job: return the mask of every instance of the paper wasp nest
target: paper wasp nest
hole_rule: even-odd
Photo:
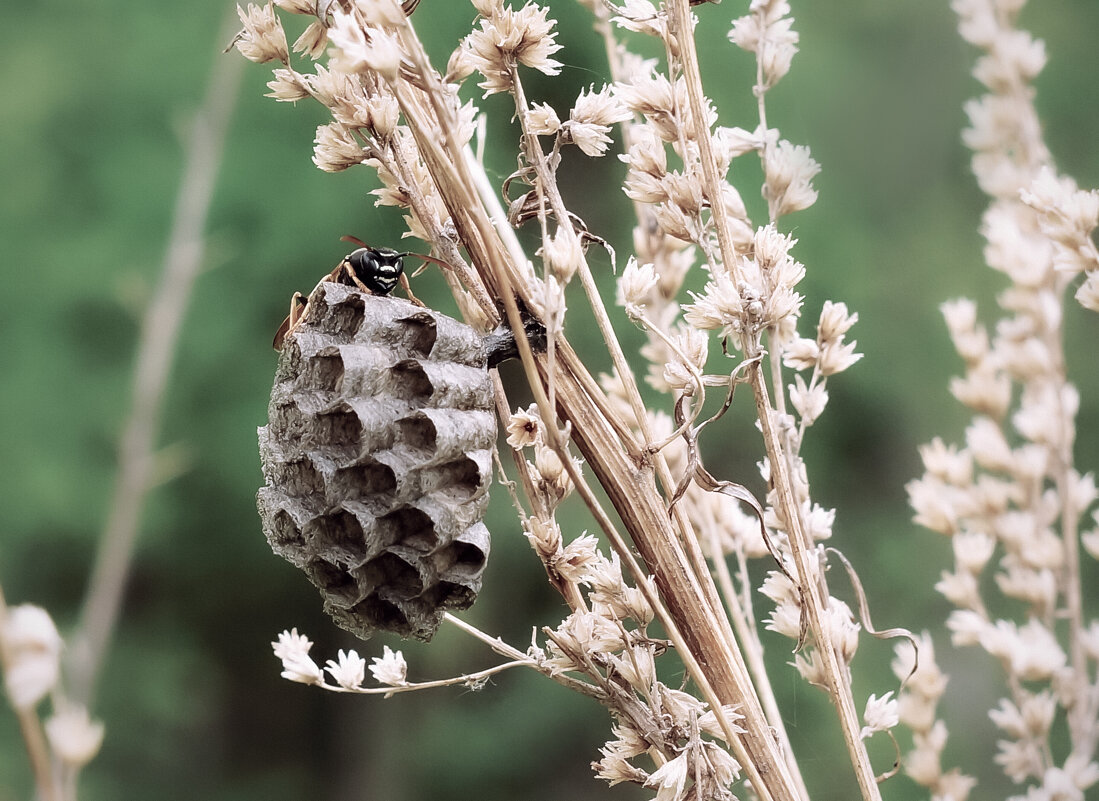
[[[466,609],[476,598],[489,551],[489,533],[481,521],[487,506],[496,431],[492,388],[482,338],[469,327],[442,314],[398,298],[371,295],[338,283],[321,283],[312,295],[303,321],[283,347],[271,395],[268,426],[258,429],[265,484],[257,493],[264,533],[274,551],[304,572],[325,599],[325,609],[340,626],[365,639],[379,629],[425,640],[432,638],[446,610]]]

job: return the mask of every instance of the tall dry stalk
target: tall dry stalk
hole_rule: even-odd
[[[997,661],[1003,677],[1005,695],[988,714],[1000,737],[995,761],[1027,801],[1081,798],[1099,779],[1096,751],[1099,740],[1099,622],[1086,618],[1081,571],[1082,550],[1099,559],[1099,527],[1080,533],[1097,497],[1094,477],[1076,470],[1074,448],[1079,395],[1066,372],[1063,330],[1068,290],[1081,278],[1074,295],[1084,307],[1099,312],[1099,254],[1092,236],[1099,221],[1099,192],[1081,192],[1070,178],[1059,176],[1042,136],[1031,83],[1046,63],[1044,44],[1016,26],[1019,0],[954,0],[961,36],[982,51],[973,73],[988,92],[965,105],[971,126],[962,135],[973,152],[973,173],[991,201],[981,225],[987,265],[1009,279],[998,299],[1001,314],[992,333],[978,322],[976,303],[964,298],[943,304],[942,311],[966,375],[952,380],[950,390],[974,415],[961,448],[937,438],[920,450],[926,473],[907,487],[917,522],[952,539],[954,564],[935,587],[956,607],[946,623],[953,647],[978,646]],[[901,721],[914,732],[914,746],[905,763],[908,774],[938,797],[965,800],[977,779],[942,764],[948,728],[936,709],[947,683],[935,662],[931,636],[923,635],[916,676],[901,697]],[[897,671],[911,670],[911,653],[898,652]]]
[[[181,181],[159,283],[144,316],[131,389],[131,406],[119,447],[119,469],[78,626],[65,643],[46,609],[27,603],[8,608],[0,592],[0,668],[8,697],[18,719],[34,777],[36,796],[44,801],[69,801],[77,798],[80,771],[98,754],[104,737],[104,723],[92,718],[98,678],[106,663],[122,611],[125,590],[139,534],[143,506],[149,491],[155,486],[156,445],[161,409],[172,371],[174,354],[193,287],[203,263],[206,219],[215,186],[230,116],[236,104],[240,66],[219,58],[214,64],[205,97],[186,136]],[[52,714],[41,720],[42,704],[48,695]]]

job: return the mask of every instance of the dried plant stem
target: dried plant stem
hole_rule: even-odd
[[[513,648],[505,643],[498,637],[493,637],[449,613],[445,613],[444,620],[477,639],[485,643],[496,652],[509,659],[516,661],[532,661],[527,655]]]
[[[119,466],[108,516],[85,599],[80,624],[71,644],[68,667],[71,693],[74,700],[89,707],[119,613],[139,528],[142,505],[154,476],[155,449],[161,409],[176,346],[193,285],[201,267],[204,246],[203,235],[230,115],[236,102],[241,66],[240,61],[217,54],[205,97],[188,135],[182,166],[182,179],[160,281],[143,321],[131,393],[131,408],[119,447]]]
[[[1060,578],[1064,583],[1065,615],[1068,620],[1068,646],[1074,684],[1073,693],[1081,701],[1068,708],[1067,716],[1073,742],[1085,749],[1083,753],[1089,756],[1094,753],[1099,736],[1093,725],[1099,705],[1088,684],[1087,656],[1082,636],[1086,631],[1080,569],[1079,517],[1083,510],[1078,509],[1075,500],[1071,475],[1074,471],[1072,427],[1064,422],[1073,419],[1073,413],[1064,407],[1064,392],[1056,393],[1060,413],[1059,447],[1051,446],[1054,463],[1055,487],[1060,503],[1061,534],[1065,564]],[[1058,325],[1047,339],[1046,344],[1056,365],[1061,388],[1068,385],[1064,359],[1062,326]]]
[[[637,425],[646,443],[654,441],[649,420],[633,371],[626,358],[591,272],[587,259],[581,253],[577,273],[604,343],[607,348]],[[537,174],[539,191],[544,190],[559,227],[568,227],[570,236],[577,236],[555,181],[552,176],[537,137],[529,132],[529,106],[517,71],[513,69],[511,79],[516,105],[516,115],[524,131],[525,151]],[[722,608],[709,574],[709,570],[684,512],[677,506],[671,511],[676,523],[677,534],[689,557],[702,595],[716,613]],[[676,486],[663,456],[657,452],[655,459],[647,458],[664,488],[667,492]],[[622,435],[622,443],[636,461],[641,455],[632,435]],[[735,641],[729,639],[729,653],[737,653]],[[550,380],[549,408],[553,406],[551,393],[556,384]],[[554,358],[551,350],[548,361],[552,372]],[[548,427],[553,425],[553,420],[546,420]]]
[[[518,338],[521,359],[541,409],[549,405],[543,386],[553,381],[557,389],[557,407],[572,424],[574,440],[600,480],[653,573],[674,618],[683,629],[682,659],[714,708],[729,704],[744,705],[750,734],[729,738],[761,797],[783,801],[800,797],[755,698],[744,668],[730,643],[734,641],[726,618],[698,599],[706,597],[683,553],[655,487],[651,464],[639,465],[622,454],[622,446],[562,358],[555,362],[553,376],[532,374],[532,370],[547,370],[544,356],[535,357],[524,338]],[[478,202],[455,208],[451,203],[455,188],[444,186],[458,163],[464,163],[461,150],[448,159],[436,150],[438,144],[417,133],[456,226],[476,232],[478,246],[469,248],[485,282],[497,290],[513,330],[523,330],[514,293],[519,289],[528,301],[533,288],[522,283],[512,289],[512,278],[521,278],[519,271],[502,260],[491,264],[479,263],[478,255],[506,253]],[[628,556],[630,551],[579,476],[572,476],[580,492],[619,552]],[[409,115],[415,129],[429,130],[419,108]],[[557,431],[551,418],[546,421],[549,432]],[[573,469],[567,455],[561,460],[572,473]],[[562,443],[552,442],[556,450],[564,451]]]
[[[763,371],[757,361],[748,367],[749,382],[753,390],[765,446],[771,465],[771,478],[778,495],[779,506],[788,525],[789,539],[809,624],[817,640],[828,684],[828,690],[838,711],[843,734],[863,797],[867,801],[877,801],[881,796],[864,743],[859,734],[861,727],[846,671],[842,669],[824,622],[824,605],[821,595],[819,571],[809,561],[810,542],[804,531],[797,503],[794,498],[787,454],[774,423],[774,414]],[[698,144],[703,176],[717,235],[723,263],[735,278],[737,271],[737,256],[728,230],[719,177],[707,127],[701,77],[694,40],[688,0],[670,0],[670,23],[680,47],[680,57],[691,106],[694,139]],[[754,342],[747,335],[743,340],[745,356],[749,359],[756,357]]]
[[[722,552],[714,530],[711,543],[712,559],[716,569],[718,583],[725,601],[725,607],[738,638],[738,644],[744,653],[747,666],[764,712],[788,759],[792,777],[798,782],[802,797],[808,799],[809,795],[795,758],[795,754],[763,659],[763,650],[751,612],[752,607],[746,590],[743,603],[736,590],[725,558]],[[748,578],[743,559],[737,558],[741,566],[740,577],[743,586],[748,587]]]
[[[35,779],[36,792],[41,801],[57,801],[59,797],[52,775],[48,748],[40,719],[34,709],[15,709],[21,733]]]
[[[737,634],[733,649],[738,646],[745,653],[747,667],[767,718],[787,757],[787,764],[803,798],[808,798],[808,792],[795,759],[794,751],[784,724],[763,660],[762,648],[749,615],[745,614],[735,589],[720,547],[713,542],[712,559],[726,603],[724,607],[730,616]],[[613,78],[622,79],[620,50],[611,25],[607,8],[597,4],[594,9],[596,30],[603,39],[607,59]],[[662,453],[655,453],[655,462],[664,488],[674,486],[667,463]],[[651,205],[633,201],[635,212],[640,225],[644,226],[653,216]],[[685,518],[682,506],[677,504],[674,508],[680,532],[691,532],[690,524]],[[704,555],[693,555],[698,575],[708,577]],[[677,346],[655,325],[651,324],[646,327],[664,340],[666,345],[675,350]],[[626,151],[630,150],[632,127],[626,123],[623,127],[624,144]],[[647,428],[648,416],[644,414],[640,421],[651,448],[653,439]],[[685,536],[687,542],[693,542],[692,536]],[[690,359],[683,358],[683,364],[690,364]]]
[[[779,504],[788,523],[791,550],[797,570],[803,603],[809,618],[809,624],[816,638],[828,682],[828,690],[838,711],[842,730],[863,796],[868,801],[881,798],[874,772],[859,732],[861,727],[846,671],[841,666],[824,621],[824,606],[820,595],[819,572],[809,560],[809,554],[797,504],[793,496],[791,478],[786,458],[775,427],[765,381],[759,364],[755,363],[749,369],[750,384],[753,389],[765,444],[771,463],[772,479],[779,496]]]
[[[660,617],[690,674],[713,709],[730,704],[740,704],[749,733],[727,739],[761,798],[788,799],[801,798],[762,715],[738,652],[728,647],[732,639],[727,619],[701,600],[705,597],[675,535],[654,484],[651,466],[636,465],[625,458],[601,419],[565,374],[558,372],[558,402],[573,425],[575,441],[610,498],[657,583],[670,615]],[[660,613],[660,600],[650,596],[643,573],[633,560],[632,553],[579,476],[573,475],[579,491],[653,606]]]
[[[418,218],[430,227],[429,233],[432,247],[454,269],[443,271],[444,279],[457,298],[459,287],[466,287],[479,307],[483,309],[492,309],[492,303],[476,273],[470,270],[462,258],[455,244],[433,225],[433,217],[428,211],[426,199],[422,196],[412,175],[412,171],[399,146],[393,146],[388,150],[396,168],[395,174],[402,175],[404,188],[410,199],[410,207]]]

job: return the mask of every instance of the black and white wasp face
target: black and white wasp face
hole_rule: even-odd
[[[387,295],[396,287],[403,272],[403,256],[407,255],[388,248],[378,248],[364,247],[356,250],[346,257],[346,261],[360,282],[376,295]]]

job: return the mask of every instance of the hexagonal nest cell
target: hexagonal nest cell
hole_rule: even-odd
[[[269,424],[258,430],[265,485],[256,497],[265,535],[273,551],[303,571],[325,599],[325,609],[339,625],[364,639],[381,629],[424,640],[431,639],[447,610],[466,609],[476,597],[489,551],[489,535],[481,521],[487,505],[496,430],[492,390],[482,338],[469,327],[442,314],[398,298],[371,295],[338,283],[321,283],[310,297],[303,321],[286,340],[280,357],[269,407]]]

